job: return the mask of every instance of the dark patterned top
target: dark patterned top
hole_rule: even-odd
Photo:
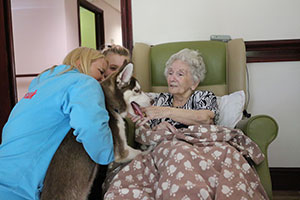
[[[218,110],[217,99],[213,92],[207,91],[195,91],[190,97],[184,106],[180,107],[177,107],[177,108],[197,110],[202,110],[204,109],[213,111],[215,115],[214,120],[214,122],[216,122],[218,118],[219,114],[219,108]],[[173,95],[169,93],[160,93],[156,95],[155,96],[153,106],[173,107]],[[150,126],[151,128],[155,126],[164,121],[168,122],[177,128],[187,128],[188,126],[179,122],[173,120],[169,118],[164,118],[160,119],[156,119],[150,120]],[[153,92],[151,95],[153,96]]]

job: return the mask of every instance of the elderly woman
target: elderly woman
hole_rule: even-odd
[[[166,65],[165,74],[167,79],[169,93],[162,93],[157,95],[153,106],[142,108],[147,117],[132,118],[140,125],[136,132],[136,141],[141,144],[154,146],[153,148],[138,156],[123,168],[112,168],[111,172],[117,172],[116,176],[110,175],[104,187],[108,188],[103,199],[109,200],[128,199],[154,199],[158,200],[169,199],[201,199],[210,200],[214,199],[221,200],[228,199],[232,200],[249,199],[264,199],[268,198],[255,172],[250,166],[244,156],[246,156],[256,163],[260,163],[263,159],[260,149],[248,138],[236,129],[230,129],[212,124],[218,116],[218,109],[215,95],[210,91],[195,91],[199,83],[203,81],[206,69],[202,58],[198,52],[190,49],[184,49],[170,57]],[[150,120],[150,128],[144,124]]]
[[[206,71],[203,59],[199,52],[191,49],[183,49],[170,57],[166,64],[165,75],[167,80],[169,93],[162,93],[155,98],[153,106],[142,108],[147,117],[138,122],[137,125],[143,125],[149,120],[151,120],[151,126],[153,130],[162,129],[166,129],[174,132],[176,128],[185,128],[190,125],[209,124],[213,124],[218,115],[218,109],[216,97],[211,91],[196,91],[197,86],[204,80]],[[134,121],[140,120],[137,117]]]

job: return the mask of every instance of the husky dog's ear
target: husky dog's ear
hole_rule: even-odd
[[[117,78],[117,86],[120,88],[125,87],[123,86],[128,85],[131,78],[133,74],[133,65],[132,63],[128,63],[122,70],[118,75]]]

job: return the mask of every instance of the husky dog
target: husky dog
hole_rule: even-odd
[[[76,141],[71,128],[54,155],[48,168],[44,182],[44,186],[41,195],[41,200],[86,200],[90,191],[97,172],[98,166],[89,156],[84,149],[82,144]],[[142,151],[134,149],[127,145],[124,119],[129,112],[132,115],[142,115],[139,106],[150,106],[150,99],[146,94],[142,92],[140,86],[135,78],[132,77],[133,71],[133,67],[132,63],[130,63],[121,67],[118,72],[113,74],[101,83],[105,95],[106,103],[106,107],[109,113],[110,118],[109,123],[113,136],[115,160],[117,162],[126,162],[131,160],[137,155]]]

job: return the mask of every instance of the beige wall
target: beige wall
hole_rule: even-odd
[[[155,44],[173,41],[208,40],[212,34],[222,34],[231,35],[232,38],[243,38],[247,41],[254,40],[291,39],[295,38],[300,39],[300,28],[299,21],[295,19],[300,19],[300,0],[288,0],[284,1],[276,0],[254,0],[250,1],[242,0],[229,0],[225,1],[213,0],[189,0],[185,1],[179,0],[154,0],[150,1],[146,0],[132,0],[133,40],[136,42],[144,42],[150,44]],[[277,62],[275,63],[258,63],[248,64],[250,79],[250,84],[249,84],[251,95],[249,110],[253,115],[260,114],[268,114],[274,117],[279,124],[279,134],[277,139],[270,145],[269,152],[270,167],[300,167],[300,131],[300,119],[299,115],[300,111],[300,62]]]
[[[96,6],[101,8],[104,12],[104,16],[105,36],[105,43],[108,44],[115,44],[122,45],[122,39],[121,20],[121,15],[120,10],[119,10],[106,2],[110,2],[108,0],[104,1],[105,0],[95,0],[91,2]]]

